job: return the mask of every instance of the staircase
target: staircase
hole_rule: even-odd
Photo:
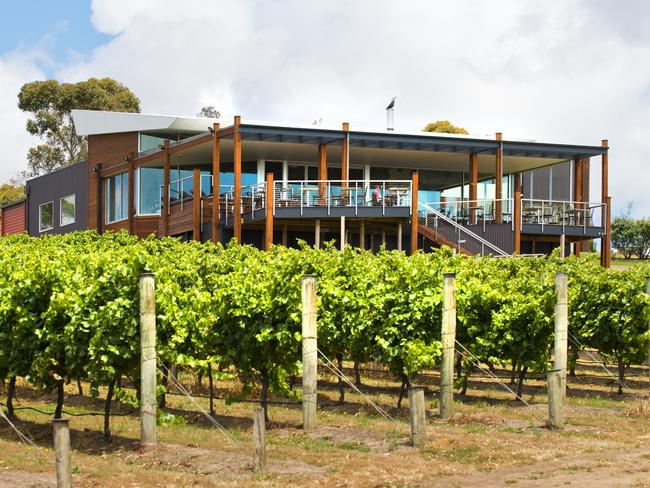
[[[481,255],[508,256],[509,254],[492,243],[481,237],[434,208],[427,204],[419,203],[418,222],[418,230],[420,234],[432,241],[440,245],[445,245],[454,248],[457,252],[469,255]]]

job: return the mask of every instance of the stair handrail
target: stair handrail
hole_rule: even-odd
[[[464,233],[480,242],[481,244],[490,249],[500,256],[509,256],[509,254],[497,246],[476,234],[439,211],[427,204],[422,202],[418,202],[418,206],[422,208],[429,213],[433,214],[438,218],[449,223],[459,231]]]

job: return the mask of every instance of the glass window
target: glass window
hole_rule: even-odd
[[[106,179],[106,195],[105,199],[106,205],[106,223],[114,222],[127,219],[128,217],[128,173],[125,172]]]
[[[161,210],[161,192],[160,188],[163,183],[163,168],[157,168],[141,167],[137,169],[136,178],[136,189],[137,193],[136,200],[138,203],[137,213],[140,215],[159,215]]]
[[[39,205],[39,232],[42,232],[53,229],[53,202],[50,202]]]
[[[140,149],[139,147],[140,152],[147,151],[153,149],[158,149],[163,143],[166,138],[164,137],[155,136],[146,134],[140,133]]]
[[[69,225],[75,223],[76,212],[75,203],[75,194],[60,198],[60,226]]]

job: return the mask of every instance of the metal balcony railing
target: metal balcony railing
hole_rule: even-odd
[[[305,208],[317,207],[327,209],[327,214],[330,216],[332,208],[343,207],[354,208],[356,216],[359,208],[368,207],[382,209],[382,215],[386,213],[386,209],[392,207],[404,207],[411,208],[412,181],[407,180],[300,180],[298,181],[274,182],[274,208],[299,208],[301,216]]]
[[[171,180],[168,193],[170,205],[167,211],[171,214],[171,208],[176,205],[180,205],[180,211],[184,210],[184,204],[188,201],[194,200],[194,177],[192,175],[172,181]],[[201,196],[208,196],[212,195],[212,175],[201,174],[200,179],[200,186]],[[163,201],[164,185],[160,185],[160,193],[161,204]]]
[[[466,224],[459,220],[447,215],[430,204],[420,203],[418,214],[418,223],[423,226],[428,230],[435,241],[444,243],[450,245],[459,252],[465,252],[474,255],[481,255],[508,256],[509,254],[494,244],[476,234],[469,229]]]
[[[241,190],[241,197],[240,206],[242,215],[250,213],[253,219],[256,213],[264,209],[266,204],[266,183],[260,183],[255,185],[244,186]],[[227,225],[231,222],[234,215],[235,202],[234,199],[234,186],[226,187],[222,186],[221,189],[226,188],[226,191],[220,194],[220,207],[223,219]]]
[[[527,224],[535,224],[540,225],[543,233],[545,226],[561,226],[563,233],[568,226],[577,227],[582,227],[585,234],[588,228],[594,227],[600,228],[604,234],[605,230],[602,226],[602,216],[606,214],[606,204],[598,202],[585,202],[531,199],[522,199],[521,206],[520,226]]]

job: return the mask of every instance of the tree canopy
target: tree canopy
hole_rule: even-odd
[[[611,226],[611,237],[613,247],[627,259],[635,255],[640,259],[645,259],[650,257],[650,218],[634,220],[627,215],[615,218]]]
[[[5,183],[0,186],[0,206],[7,205],[22,200],[25,196],[23,187],[12,182]]]
[[[27,156],[28,162],[28,176],[35,176],[47,173],[83,160],[87,157],[87,141],[77,135],[71,115],[71,109],[80,109],[125,112],[140,112],[140,101],[128,87],[110,78],[91,78],[86,81],[74,83],[60,83],[55,80],[35,81],[23,85],[18,95],[18,107],[23,111],[32,114],[26,126],[28,132],[40,138],[44,142],[29,149]]]
[[[428,132],[448,133],[459,134],[468,134],[468,131],[464,128],[453,125],[450,121],[446,120],[439,120],[435,122],[429,123],[423,128],[423,131]]]
[[[200,111],[196,114],[198,116],[196,117],[213,118],[220,118],[221,116],[220,111],[217,110],[214,106],[210,105],[211,106],[206,106],[202,107]]]

